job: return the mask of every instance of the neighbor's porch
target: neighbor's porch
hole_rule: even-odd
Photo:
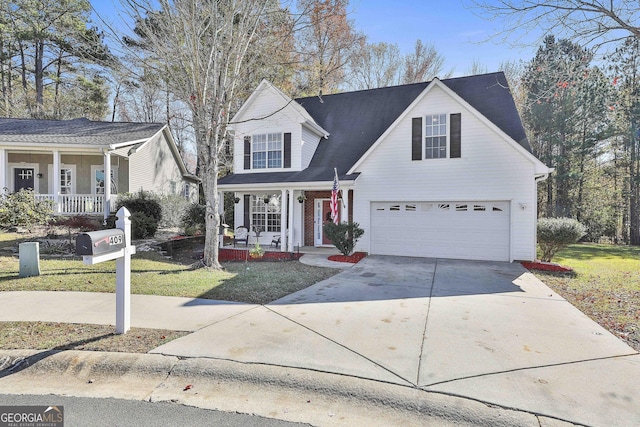
[[[50,200],[54,202],[54,213],[61,215],[99,215],[106,218],[115,209],[115,199],[118,191],[128,191],[128,158],[111,153],[88,149],[54,150],[37,147],[28,149],[13,149],[0,148],[0,169],[5,173],[0,173],[0,188],[10,192],[15,192],[21,189],[33,189],[37,200]],[[105,180],[106,175],[111,179]]]

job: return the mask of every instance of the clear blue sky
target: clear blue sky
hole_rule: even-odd
[[[520,59],[528,61],[535,55],[536,45],[524,49],[512,47],[506,44],[499,44],[498,40],[486,41],[503,29],[498,21],[494,22],[481,18],[478,10],[472,9],[470,0],[447,0],[443,1],[427,0],[351,0],[350,5],[353,11],[351,15],[357,28],[366,34],[370,42],[386,42],[398,44],[403,54],[411,51],[417,39],[421,39],[426,44],[432,44],[445,59],[445,70],[454,69],[454,75],[466,74],[474,61],[486,66],[488,72],[496,71],[501,62]]]
[[[445,58],[444,72],[454,69],[454,76],[467,74],[474,61],[486,66],[488,72],[496,71],[501,62],[521,59],[527,61],[535,55],[536,47],[516,48],[497,41],[486,41],[493,35],[501,30],[500,22],[492,22],[478,16],[478,11],[471,8],[471,0],[350,0],[351,18],[354,22],[356,29],[367,35],[369,42],[385,42],[398,44],[403,54],[409,53],[413,48],[417,39],[421,39],[425,44],[433,44]],[[90,0],[95,10],[106,20],[119,26],[120,19],[118,16],[119,0]],[[296,0],[281,0],[283,4],[290,4]],[[97,19],[98,25],[102,25]]]

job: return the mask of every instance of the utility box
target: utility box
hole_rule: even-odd
[[[39,252],[39,242],[27,242],[19,244],[19,277],[27,277],[38,276],[40,275]]]
[[[127,246],[126,245],[124,231],[119,229],[111,229],[79,234],[76,239],[76,253],[79,255],[87,255],[94,256],[106,254],[119,251]]]

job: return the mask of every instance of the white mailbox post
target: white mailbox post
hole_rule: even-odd
[[[136,253],[136,247],[131,245],[131,228],[130,213],[127,208],[121,207],[117,213],[116,229],[85,233],[80,234],[76,241],[76,250],[78,254],[83,255],[83,261],[85,265],[92,265],[110,260],[116,259],[116,333],[125,334],[130,328],[130,302],[131,298],[130,285],[131,255]]]

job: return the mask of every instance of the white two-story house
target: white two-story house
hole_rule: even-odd
[[[365,232],[355,249],[373,254],[507,261],[536,259],[537,182],[547,177],[551,171],[533,155],[503,72],[337,94],[291,99],[267,81],[261,83],[233,119],[234,145],[234,173],[219,180],[220,191],[235,193],[235,225],[262,229],[261,243],[269,243],[274,236],[281,235],[283,250],[292,251],[295,247],[331,245],[323,234],[322,226],[329,218],[329,200],[336,169],[343,196],[340,209],[341,220],[355,221]]]

